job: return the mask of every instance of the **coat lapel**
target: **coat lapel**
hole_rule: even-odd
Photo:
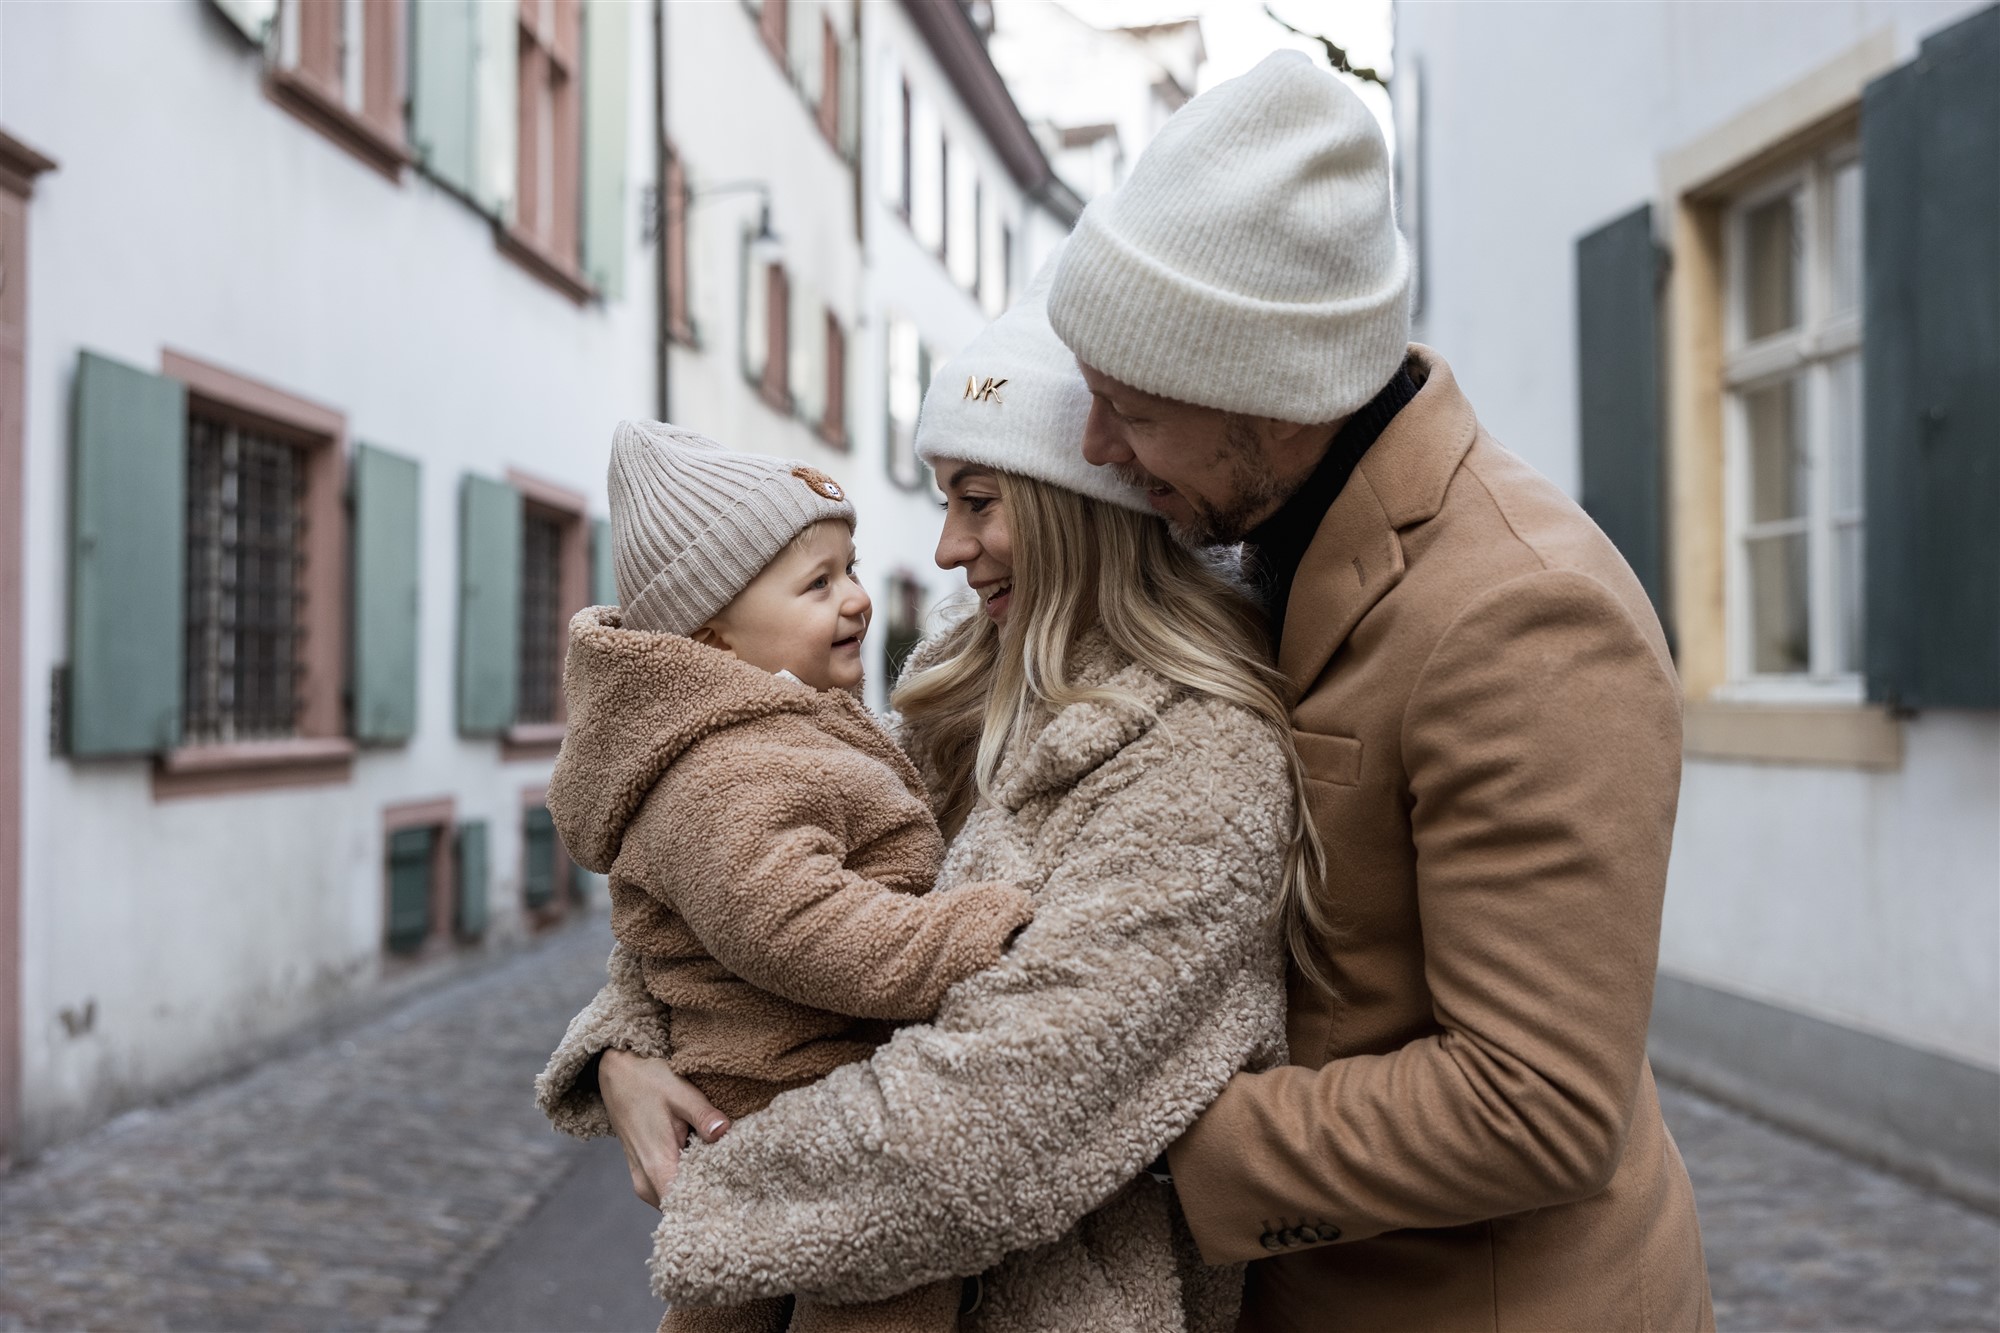
[[[1292,688],[1294,705],[1307,693],[1364,616],[1402,577],[1405,567],[1400,531],[1434,517],[1442,506],[1446,489],[1477,433],[1477,421],[1445,362],[1427,347],[1410,346],[1411,370],[1421,381],[1417,396],[1401,410],[1370,448],[1327,513],[1300,566],[1287,607],[1278,665]]]

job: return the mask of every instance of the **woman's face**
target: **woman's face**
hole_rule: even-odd
[[[997,478],[990,469],[966,461],[938,458],[934,469],[944,496],[945,519],[934,557],[941,570],[962,569],[969,587],[979,596],[984,613],[997,625],[1004,625],[1012,593],[1013,573],[1010,531]]]

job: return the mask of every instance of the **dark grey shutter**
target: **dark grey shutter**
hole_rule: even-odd
[[[460,937],[470,939],[483,935],[488,923],[488,826],[484,820],[462,822],[457,829],[454,927]]]
[[[77,367],[73,425],[68,750],[79,757],[143,754],[171,749],[180,742],[183,676],[187,402],[182,384],[85,352]]]
[[[352,727],[357,739],[373,742],[402,742],[414,735],[416,714],[421,472],[418,462],[365,444],[357,447],[352,463],[353,547]]]
[[[1577,302],[1577,357],[1582,506],[1625,556],[1664,621],[1666,617],[1665,588],[1663,436],[1660,405],[1659,302],[1663,254],[1654,239],[1650,208],[1647,204],[1579,238],[1575,247]]]
[[[1865,664],[1869,699],[1901,707],[2000,708],[2000,7],[1989,7],[1926,40],[1916,59],[1871,84],[1864,96],[1862,122],[1864,189]]]

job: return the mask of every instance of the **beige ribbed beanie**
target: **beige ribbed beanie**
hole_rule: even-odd
[[[608,476],[613,565],[625,628],[685,635],[700,627],[737,596],[801,531],[826,518],[855,523],[855,512],[838,483],[812,467],[792,461],[731,451],[702,436],[668,423],[621,421],[614,432]]]
[[[1150,513],[1144,491],[1122,480],[1114,469],[1090,465],[1081,446],[1092,399],[1074,357],[1049,326],[1045,304],[1061,250],[1046,261],[1022,297],[936,373],[922,405],[914,449],[927,464],[946,457],[1028,476],[1104,501]]]
[[[1052,326],[1083,363],[1143,391],[1220,410],[1301,423],[1331,422],[1363,406],[1390,380],[1407,355],[1410,261],[1392,216],[1386,146],[1374,118],[1354,92],[1298,52],[1285,51],[1192,100],[1166,123],[1121,186],[1089,204],[1066,248],[1048,304]]]

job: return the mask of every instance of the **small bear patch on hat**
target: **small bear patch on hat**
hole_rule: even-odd
[[[826,498],[836,501],[843,501],[845,497],[844,491],[840,485],[827,475],[812,467],[801,465],[792,470],[791,475],[801,480],[816,493]]]

